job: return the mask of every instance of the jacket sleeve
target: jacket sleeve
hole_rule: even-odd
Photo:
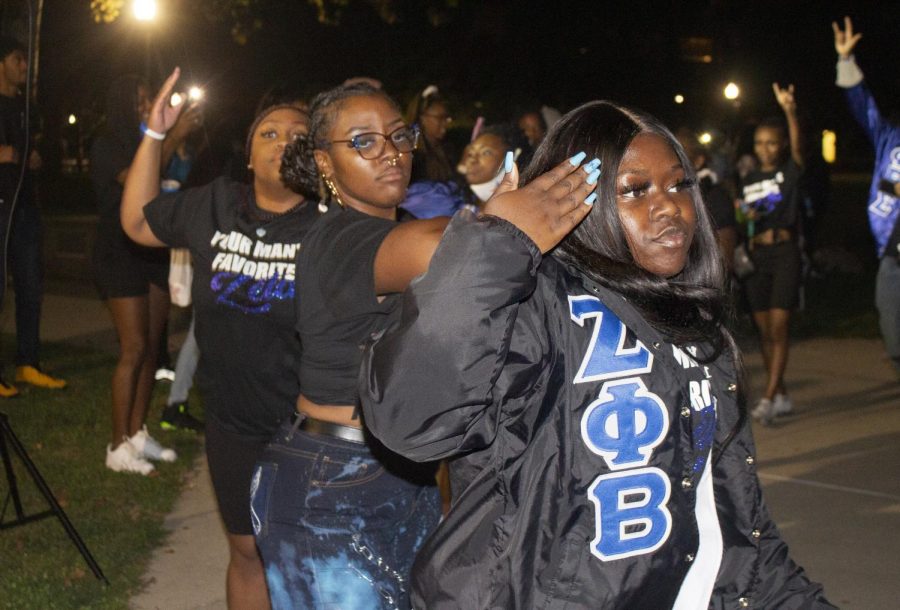
[[[715,608],[742,607],[741,599],[747,599],[753,608],[775,608],[820,610],[836,608],[825,599],[822,585],[810,580],[803,569],[791,559],[788,547],[775,524],[764,501],[755,465],[756,453],[748,417],[733,442],[726,449],[716,467],[716,476],[728,493],[717,495],[717,508],[720,512],[720,521],[725,539],[725,548],[717,584],[722,605]]]
[[[493,217],[475,218],[469,211],[457,213],[448,226],[426,274],[414,281],[403,296],[399,323],[380,336],[376,335],[365,352],[360,375],[360,394],[366,425],[388,448],[417,461],[437,459],[485,447],[494,440],[499,414],[495,385],[505,361],[519,303],[533,293],[541,254],[533,242],[510,223]]]
[[[839,59],[837,65],[837,75],[836,84],[844,89],[850,110],[857,122],[862,126],[871,142],[876,144],[880,132],[884,126],[884,122],[874,98],[864,82],[862,73],[852,56],[846,59]]]

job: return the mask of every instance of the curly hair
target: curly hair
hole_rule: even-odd
[[[557,259],[580,270],[597,283],[623,295],[639,308],[651,324],[676,344],[705,341],[712,345],[716,356],[724,349],[729,349],[737,359],[737,348],[726,326],[731,310],[725,289],[725,271],[717,245],[713,225],[696,184],[690,190],[696,214],[697,225],[684,270],[670,278],[661,277],[645,270],[637,264],[628,246],[616,203],[616,177],[621,160],[634,137],[642,133],[652,133],[664,138],[676,154],[689,181],[696,183],[693,168],[683,149],[671,132],[652,116],[605,101],[595,101],[583,105],[565,115],[550,131],[522,176],[523,183],[527,183],[582,150],[601,160],[602,176],[597,188],[598,198],[590,214],[552,253]]]
[[[281,170],[282,179],[289,188],[310,198],[327,197],[327,193],[321,188],[319,172],[314,157],[314,150],[327,150],[331,145],[328,135],[343,104],[346,100],[357,97],[379,96],[386,100],[399,111],[397,104],[387,93],[366,83],[354,83],[347,85],[342,85],[318,94],[311,102],[309,112],[310,116],[307,136],[299,138],[285,149],[282,161]]]

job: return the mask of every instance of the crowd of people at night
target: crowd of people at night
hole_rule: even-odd
[[[305,100],[288,88],[265,95],[247,132],[241,165],[211,180],[199,178],[204,105],[179,92],[180,69],[175,68],[155,94],[142,78],[126,75],[110,83],[105,126],[91,149],[90,169],[100,215],[92,269],[110,313],[121,350],[110,382],[112,425],[104,463],[111,471],[145,476],[177,455],[154,438],[147,422],[170,306],[170,248],[190,253],[192,320],[161,425],[203,432],[211,479],[230,549],[226,585],[229,608],[832,608],[821,587],[794,562],[762,499],[750,422],[770,423],[794,410],[786,382],[791,316],[800,304],[807,230],[804,200],[809,159],[794,85],[773,83],[772,96],[781,113],[755,126],[751,155],[739,165],[708,148],[688,126],[667,125],[637,108],[597,99],[562,113],[540,104],[488,125],[479,117],[458,150],[449,136],[454,107],[433,85],[402,106],[373,78],[353,78]],[[878,155],[867,208],[879,255],[876,303],[886,350],[900,373],[900,127],[884,120],[852,55],[860,37],[849,18],[833,25],[838,85]],[[19,336],[15,381],[59,390],[66,383],[42,370],[37,355],[40,262],[28,248],[41,229],[25,183],[11,227],[11,249]],[[21,115],[22,47],[3,39],[0,52],[0,179],[8,197],[24,166],[38,166],[16,121]],[[748,314],[758,335],[766,375],[761,396],[749,397],[732,325],[736,309]],[[194,371],[205,411],[203,423],[186,406]],[[16,386],[0,380],[0,397],[13,397]]]

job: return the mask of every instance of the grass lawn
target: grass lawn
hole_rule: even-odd
[[[184,475],[201,449],[198,438],[187,432],[163,432],[156,424],[168,385],[159,388],[148,420],[151,433],[165,445],[175,448],[180,458],[173,464],[160,464],[152,477],[114,473],[105,468],[104,461],[110,427],[109,384],[114,363],[114,354],[94,349],[57,344],[44,344],[44,366],[69,380],[69,388],[55,392],[20,385],[21,396],[0,402],[0,410],[6,413],[13,429],[111,583],[108,587],[97,581],[55,516],[0,532],[0,608],[30,609],[75,608],[122,609],[138,586],[152,551],[161,544],[165,534],[162,523],[178,496]],[[26,514],[41,512],[48,506],[16,455],[12,457]],[[5,474],[0,474],[0,505],[6,522],[15,517]],[[14,338],[4,335],[2,341],[5,353],[14,342]],[[1,361],[11,362],[10,353]]]

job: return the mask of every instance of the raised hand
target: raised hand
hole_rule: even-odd
[[[847,58],[852,52],[854,47],[862,37],[861,33],[854,33],[852,22],[849,16],[844,16],[844,23],[845,28],[842,32],[837,22],[832,22],[832,26],[834,34],[834,42],[835,50],[841,58]]]
[[[596,196],[592,193],[599,177],[599,159],[583,165],[584,153],[580,153],[571,159],[565,161],[521,188],[510,190],[510,183],[514,184],[512,176],[517,174],[510,159],[506,178],[497,192],[486,204],[484,212],[504,219],[510,222],[531,238],[543,254],[553,248],[583,220],[591,210]]]
[[[184,106],[185,102],[186,96],[181,96],[182,99],[176,104],[172,105],[170,101],[175,85],[180,75],[180,68],[176,67],[164,83],[155,98],[149,115],[147,121],[147,127],[157,133],[164,134],[174,126]]]
[[[796,112],[796,103],[794,93],[794,85],[790,84],[785,88],[779,87],[778,83],[773,83],[772,87],[777,101],[779,105],[786,114],[792,114]]]

